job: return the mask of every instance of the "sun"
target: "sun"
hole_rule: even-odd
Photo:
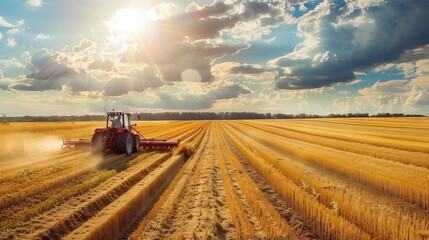
[[[117,10],[115,15],[113,16],[111,20],[107,21],[106,24],[111,32],[119,34],[136,34],[141,31],[144,26],[146,21],[147,21],[142,13],[133,9],[126,8]]]
[[[137,41],[141,36],[150,35],[150,31],[153,23],[159,20],[167,18],[171,16],[171,10],[176,5],[161,3],[151,8],[144,12],[134,8],[124,8],[117,10],[110,20],[104,22],[108,29],[110,34],[108,38],[109,43],[115,47],[118,51],[122,51],[137,45]]]

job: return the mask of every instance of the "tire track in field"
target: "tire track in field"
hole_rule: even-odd
[[[254,198],[256,198],[258,203],[252,205],[261,221],[266,226],[263,226],[267,236],[265,238],[273,239],[286,238],[312,239],[316,239],[317,235],[307,226],[303,222],[298,214],[294,212],[269,185],[265,181],[242,156],[237,150],[226,134],[223,124],[221,124],[221,137],[224,141],[221,145],[227,157],[226,159],[229,166],[231,177],[234,175],[242,179],[238,182],[245,191],[248,201],[255,201]],[[275,229],[271,229],[274,224]],[[282,228],[283,225],[287,225]],[[282,231],[276,231],[277,229]]]
[[[143,220],[137,232],[132,235],[130,239],[144,238],[158,238],[162,239],[169,238],[195,238],[236,239],[235,231],[231,230],[233,226],[231,220],[229,209],[225,204],[226,198],[220,174],[220,170],[216,163],[216,152],[214,140],[212,137],[212,124],[208,130],[202,144],[192,158],[186,163],[186,167],[173,183],[177,183],[179,188],[172,188],[166,191],[167,195],[163,196],[160,201],[149,215],[147,220]]]
[[[194,136],[186,140],[192,146],[200,146],[197,151],[185,164],[170,185],[165,191],[158,201],[154,205],[148,214],[135,226],[135,230],[129,233],[129,236],[123,236],[133,239],[139,239],[146,228],[146,235],[152,235],[154,238],[161,235],[161,231],[170,225],[172,216],[176,216],[178,201],[183,195],[183,188],[188,184],[190,177],[194,175],[196,167],[197,160],[207,146],[208,137],[204,137],[210,128],[209,124],[205,124],[205,127],[197,132]],[[159,228],[158,226],[163,226],[163,228]]]

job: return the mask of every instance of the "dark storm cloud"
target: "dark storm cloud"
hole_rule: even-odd
[[[404,0],[385,1],[379,6],[368,6],[363,10],[352,6],[352,2],[346,3],[342,0],[329,0],[319,5],[315,10],[298,19],[298,27],[304,35],[309,35],[320,41],[318,47],[307,52],[310,57],[297,59],[293,57],[285,56],[271,61],[273,65],[288,68],[288,70],[279,71],[277,78],[277,89],[298,89],[315,88],[332,85],[341,82],[347,82],[355,79],[353,72],[358,71],[381,64],[398,60],[405,51],[425,46],[429,43],[429,29],[426,24],[429,7],[429,0],[416,0],[412,1]],[[324,58],[316,59],[324,54],[328,54]],[[417,57],[425,57],[421,54]]]
[[[112,80],[107,83],[104,89],[104,96],[117,96],[124,95],[132,91],[137,92],[142,92],[149,88],[155,89],[166,85],[161,79],[154,74],[153,69],[149,68],[144,69],[134,73],[131,73],[129,77],[117,78]]]

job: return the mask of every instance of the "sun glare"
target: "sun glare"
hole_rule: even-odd
[[[125,8],[117,10],[114,16],[109,20],[104,22],[106,25],[110,32],[109,41],[117,50],[122,51],[137,45],[137,38],[149,34],[151,26],[154,22],[170,17],[172,9],[176,6],[171,3],[161,3],[144,12],[131,8]]]
[[[123,34],[136,34],[140,31],[141,31],[145,24],[146,20],[143,14],[136,10],[126,8],[124,9],[117,10],[115,16],[113,16],[111,20],[106,23],[110,30],[116,33]]]

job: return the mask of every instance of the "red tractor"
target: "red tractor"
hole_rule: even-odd
[[[124,153],[128,155],[139,151],[140,147],[160,149],[169,149],[177,147],[179,145],[179,141],[170,141],[155,139],[146,139],[133,127],[137,125],[131,123],[131,114],[122,112],[107,112],[106,128],[99,127],[95,129],[92,139],[81,139],[77,140],[65,139],[63,142],[63,147],[81,147],[90,146],[92,147],[92,151],[97,153],[102,152],[108,149],[114,150],[118,153]]]

